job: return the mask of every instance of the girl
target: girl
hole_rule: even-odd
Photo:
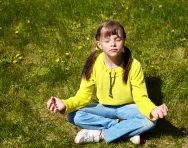
[[[47,103],[48,108],[52,111],[63,113],[61,114],[68,113],[68,118],[69,122],[82,128],[77,134],[74,141],[77,143],[98,142],[104,139],[108,143],[109,143],[119,138],[126,137],[135,144],[140,144],[140,134],[153,128],[156,124],[156,119],[162,118],[166,115],[168,110],[165,104],[159,106],[155,106],[148,97],[144,77],[140,63],[132,57],[128,48],[124,47],[124,43],[126,38],[126,34],[122,25],[117,20],[108,20],[101,23],[98,28],[95,36],[97,44],[97,48],[100,48],[103,52],[98,55],[96,50],[89,56],[83,69],[81,84],[79,89],[75,96],[65,100],[61,100],[55,97],[51,97]],[[96,91],[96,95],[99,102],[98,104],[89,104],[92,94],[95,89]]]

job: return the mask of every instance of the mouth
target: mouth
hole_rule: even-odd
[[[111,52],[117,52],[118,49],[110,49]]]

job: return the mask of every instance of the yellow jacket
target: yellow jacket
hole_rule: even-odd
[[[101,53],[97,58],[94,64],[93,71],[89,80],[83,79],[82,79],[80,87],[75,96],[70,98],[66,100],[62,100],[65,104],[66,105],[66,109],[65,113],[73,112],[74,111],[84,107],[90,102],[92,95],[94,90],[96,90],[96,95],[100,104],[106,105],[110,105],[114,106],[127,104],[132,103],[136,103],[137,106],[141,113],[150,119],[150,112],[156,107],[154,103],[148,98],[143,72],[141,66],[141,64],[135,59],[134,58],[129,72],[129,74],[128,79],[126,84],[124,83],[122,79],[123,73],[123,67],[121,66],[117,68],[113,69],[110,69],[105,66],[104,61],[104,53]],[[114,85],[112,89],[113,98],[109,97],[110,81],[110,77],[109,73],[111,72],[111,76],[114,81],[114,73],[115,75],[115,81]]]

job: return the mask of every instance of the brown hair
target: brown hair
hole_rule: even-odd
[[[126,39],[126,35],[125,31],[123,27],[118,21],[114,20],[107,20],[103,22],[98,26],[95,36],[95,38],[98,42],[100,39],[101,35],[101,31],[103,28],[105,29],[104,36],[117,35],[118,35],[118,31],[120,28],[123,32],[123,36],[124,40]],[[93,66],[98,55],[97,50],[94,50],[87,59],[81,74],[82,78],[86,78],[86,80],[89,80],[91,74],[93,69]],[[123,67],[124,71],[123,76],[123,82],[126,83],[128,78],[128,73],[129,73],[132,61],[131,53],[129,49],[126,47],[124,47],[124,56]]]

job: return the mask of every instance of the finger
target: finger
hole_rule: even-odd
[[[54,104],[54,112],[58,112],[59,110],[57,104]]]
[[[166,107],[163,111],[164,116],[166,116],[168,111],[167,111]]]
[[[50,109],[51,105],[51,99],[49,99],[47,103],[47,108]]]
[[[56,98],[55,97],[51,97],[52,104],[53,102],[55,105],[56,101]]]
[[[168,111],[168,109],[165,103],[163,105],[163,109],[167,111]]]
[[[56,106],[54,110],[55,113],[59,112],[59,110]]]
[[[165,109],[168,113],[168,108],[169,107],[165,106]]]
[[[164,116],[163,111],[160,111],[158,115],[160,117],[158,118],[163,118]]]
[[[53,103],[50,108],[50,111],[54,111],[55,107],[55,105]]]
[[[167,111],[163,111],[163,115],[166,116],[167,115]]]

